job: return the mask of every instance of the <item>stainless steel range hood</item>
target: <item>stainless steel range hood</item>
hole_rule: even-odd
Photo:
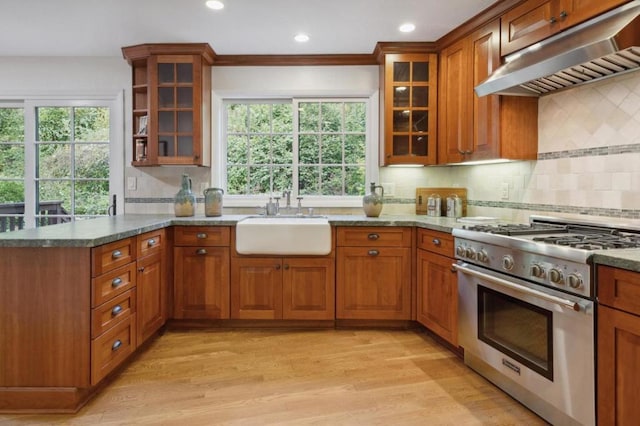
[[[504,65],[499,68],[487,79],[474,88],[478,96],[493,94],[524,96],[540,96],[558,90],[640,69],[640,0],[636,0],[525,49],[508,56]]]

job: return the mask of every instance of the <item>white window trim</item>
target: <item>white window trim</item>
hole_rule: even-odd
[[[224,97],[219,93],[213,92],[212,100],[213,104],[213,121],[215,130],[212,134],[212,165],[211,182],[214,187],[224,187],[226,180],[226,151],[224,125],[226,121],[224,104],[225,100],[240,99],[244,100],[249,99],[257,101],[264,100],[290,99],[294,98],[299,100],[325,98],[347,99],[356,97],[367,99],[366,103],[367,117],[365,164],[366,172],[365,191],[369,182],[377,182],[379,178],[379,170],[378,166],[379,154],[379,95],[378,90],[366,95],[333,93],[326,95],[315,93],[300,93],[289,96],[248,96],[242,93],[230,94],[225,92]],[[302,203],[304,208],[313,207],[335,208],[340,207],[362,207],[362,197],[358,196],[304,196]],[[264,207],[268,197],[264,195],[224,195],[224,203],[226,207]],[[295,197],[290,204],[295,207]]]

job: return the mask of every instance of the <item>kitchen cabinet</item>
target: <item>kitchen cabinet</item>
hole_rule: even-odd
[[[336,258],[336,319],[392,320],[411,320],[412,292],[412,228],[406,227],[338,227],[336,235],[337,239]]]
[[[487,78],[500,64],[500,25],[498,20],[494,20],[466,37],[444,48],[440,55],[440,80],[438,156],[438,162],[442,164],[499,159],[524,160],[534,160],[537,156],[537,122],[538,98],[494,95],[479,97],[474,93],[474,87]]]
[[[161,229],[140,235],[136,238],[138,254],[138,258],[136,262],[137,274],[136,282],[137,308],[137,342],[140,346],[159,329],[164,325],[167,319],[167,304],[166,257],[165,229]]]
[[[640,392],[640,273],[606,266],[599,265],[597,269],[598,314],[597,319],[597,408],[598,425],[618,425],[635,424],[640,416],[640,407],[637,403],[637,397]]]
[[[230,263],[230,228],[213,226],[175,226],[174,231],[174,297],[173,316],[177,319],[229,319]]]
[[[185,43],[183,44],[144,44],[122,48],[123,55],[132,67],[132,166],[177,165],[210,166],[211,120],[211,66],[215,54],[207,43]]]
[[[232,261],[231,282],[231,317],[237,319],[274,319],[297,320],[333,320],[335,316],[335,261],[332,255],[328,257],[234,257]]]
[[[501,30],[502,37],[501,44],[502,55],[507,55],[533,44],[618,6],[628,2],[630,0],[529,0],[505,13],[502,17]]]
[[[454,255],[454,243],[451,234],[423,229],[417,229],[417,321],[457,348],[457,340],[458,328],[457,323],[458,307],[457,276],[450,265],[455,262]]]
[[[402,164],[435,164],[437,159],[436,142],[437,110],[437,55],[428,53],[413,53],[409,54],[385,54],[382,68],[384,92],[384,151],[382,161],[383,165]]]

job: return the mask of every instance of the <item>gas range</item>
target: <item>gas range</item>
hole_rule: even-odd
[[[541,216],[531,216],[529,224],[509,224],[505,223],[472,225],[453,230],[457,258],[466,262],[511,275],[568,293],[591,299],[595,296],[592,281],[593,273],[590,260],[595,251],[622,248],[640,248],[640,229],[628,226],[616,227],[603,223],[580,221],[570,221],[566,219]]]

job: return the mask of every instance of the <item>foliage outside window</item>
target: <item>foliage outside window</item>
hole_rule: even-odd
[[[360,196],[364,194],[366,173],[367,113],[366,100],[354,99],[294,100],[292,101],[235,101],[226,103],[227,181],[227,193],[231,195],[265,195],[276,194],[291,188],[294,194],[304,196]]]

